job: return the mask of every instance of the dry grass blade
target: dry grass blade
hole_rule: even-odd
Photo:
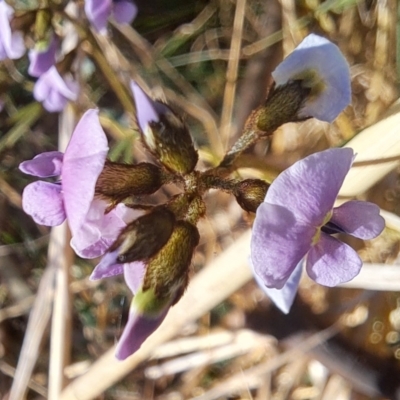
[[[242,36],[246,5],[246,0],[238,0],[236,3],[236,8],[233,28],[233,32],[230,51],[230,55],[227,67],[226,76],[226,80],[221,117],[221,127],[220,131],[221,139],[225,147],[229,139],[231,131],[231,127],[237,79],[238,75],[238,69],[240,57]]]
[[[30,379],[28,383],[28,387],[39,394],[45,398],[47,398],[47,389],[37,383],[31,379]],[[4,374],[11,377],[15,377],[15,369],[3,361],[0,361],[0,371]]]
[[[357,155],[356,161],[372,161],[400,155],[400,113],[396,112],[373,125],[365,129],[347,143],[345,147],[351,147]],[[351,197],[356,196],[366,191],[379,181],[388,173],[400,164],[400,160],[397,160],[377,165],[372,163],[373,165],[352,168],[346,178],[340,192],[340,196]],[[397,110],[400,104],[398,100],[391,109]]]
[[[252,275],[247,263],[250,235],[250,230],[243,235],[230,247],[199,273],[192,281],[186,293],[177,305],[171,310],[161,326],[142,346],[137,352],[124,362],[118,362],[114,356],[114,349],[110,350],[93,364],[87,373],[73,381],[61,394],[60,400],[86,400],[95,398],[132,370],[141,362],[150,357],[156,347],[177,335],[186,324],[197,319],[225,299],[251,279]]]
[[[390,291],[400,291],[400,265],[372,264],[364,264],[359,274],[352,281],[344,283],[341,286],[349,288],[356,288],[369,290]]]
[[[10,318],[14,318],[18,316],[22,315],[28,312],[34,302],[36,296],[32,295],[31,295],[20,301],[16,304],[8,307],[6,307],[0,310],[0,323],[5,320]]]
[[[152,357],[153,358],[161,359],[195,351],[205,350],[231,343],[235,337],[235,333],[228,331],[223,331],[221,332],[210,333],[205,336],[200,336],[177,339],[164,344],[160,346],[153,352]]]
[[[52,238],[49,248],[49,263],[55,270],[55,288],[54,303],[51,330],[50,356],[49,377],[49,399],[58,399],[62,389],[65,385],[64,370],[65,366],[69,363],[71,316],[71,309],[69,287],[69,267],[71,266],[72,250],[68,247],[69,237],[67,225],[65,223],[52,229]]]
[[[206,393],[195,398],[197,400],[213,400],[235,393],[239,392],[245,387],[258,387],[262,381],[264,376],[305,353],[322,344],[337,333],[338,329],[336,325],[332,326],[309,337],[300,342],[298,345],[287,351],[257,366],[240,372],[232,376],[226,380],[220,383]]]
[[[69,287],[69,272],[73,259],[73,252],[69,245],[70,235],[68,227],[66,223],[52,228],[51,237],[48,253],[48,262],[55,270],[55,291],[51,330],[50,354],[49,375],[49,399],[58,399],[62,389],[65,385],[64,368],[69,362],[71,322],[72,322],[71,311],[71,301]],[[75,122],[75,113],[72,107],[66,107],[59,119],[59,127],[58,146],[60,151],[64,152],[68,144],[74,128]]]
[[[157,379],[163,376],[176,374],[185,371],[226,360],[245,354],[266,343],[266,338],[248,330],[243,330],[235,333],[233,342],[222,346],[215,347],[212,349],[207,349],[183,356],[156,366],[149,367],[145,371],[146,376],[151,379]]]
[[[22,347],[10,395],[10,400],[18,400],[23,399],[29,385],[31,375],[39,354],[40,348],[40,344],[43,340],[43,336],[49,321],[51,313],[54,290],[54,284],[55,270],[51,264],[48,264],[41,279],[36,299],[31,312]]]

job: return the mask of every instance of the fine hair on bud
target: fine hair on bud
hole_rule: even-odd
[[[173,232],[175,221],[175,215],[164,207],[160,206],[155,208],[149,213],[136,219],[124,228],[116,240],[111,246],[109,250],[110,252],[118,249],[117,263],[127,263],[135,261],[146,261],[159,252],[159,251],[167,242]]]
[[[300,118],[298,114],[310,94],[311,89],[303,86],[301,80],[293,80],[284,85],[273,87],[269,93],[264,105],[258,108],[255,112],[255,122],[258,129],[269,134],[273,133],[279,126],[289,122],[294,122],[307,119],[308,118]]]
[[[143,291],[150,289],[154,290],[157,297],[163,298],[171,296],[173,293],[178,292],[182,295],[187,283],[189,268],[194,251],[199,242],[199,233],[196,227],[192,224],[186,221],[181,220],[176,222],[173,232],[165,246],[152,258],[148,262],[145,276],[143,284]],[[179,300],[179,298],[175,298],[175,302]]]
[[[96,183],[95,193],[99,196],[115,203],[121,202],[127,198],[132,196],[147,195],[155,192],[163,185],[161,169],[157,166],[153,164],[144,162],[134,165],[112,162],[107,160],[101,173]]]
[[[168,109],[169,111],[159,115],[159,121],[154,121],[149,123],[146,134],[142,135],[143,140],[146,146],[155,157],[166,167],[170,170],[182,174],[186,174],[193,171],[198,161],[198,154],[194,147],[192,138],[190,134],[187,126],[182,119],[177,116],[172,110]]]
[[[235,192],[234,194],[237,201],[241,208],[249,212],[255,212],[259,206],[264,200],[268,189],[270,185],[266,182],[262,180],[258,179],[248,179],[238,183],[235,188]]]

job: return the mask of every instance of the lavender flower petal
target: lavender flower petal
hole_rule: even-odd
[[[322,88],[322,92],[308,99],[300,113],[299,117],[314,117],[327,122],[332,122],[337,116],[351,101],[350,73],[348,64],[337,46],[326,39],[315,34],[311,34],[306,37],[294,51],[286,57],[283,61],[275,70],[272,75],[277,85],[282,85],[291,80],[302,79],[310,72],[316,74],[319,79],[318,85]]]
[[[66,215],[64,209],[61,185],[41,181],[37,181],[26,186],[23,192],[22,203],[23,210],[29,215],[31,215],[35,222],[42,225],[51,226],[59,225],[66,219]]]
[[[119,341],[116,348],[116,358],[119,360],[124,360],[138,350],[143,343],[161,324],[165,318],[168,312],[168,309],[158,316],[152,317],[140,314],[131,306],[127,324]]]
[[[316,229],[306,224],[302,224],[290,210],[283,206],[266,203],[262,203],[257,210],[256,218],[254,222],[251,241],[251,257],[255,272],[262,281],[265,286],[278,289],[282,288],[298,264],[305,255],[311,246],[313,237],[316,233]]]
[[[10,24],[11,19],[13,18],[14,12],[13,8],[7,4],[4,0],[0,0],[0,60],[3,60],[7,58],[13,59],[17,59],[23,56],[25,52],[24,38],[22,32],[16,31],[17,32],[12,32]]]
[[[131,89],[133,93],[137,111],[137,116],[139,127],[145,135],[147,127],[150,122],[159,122],[159,116],[169,111],[169,109],[163,104],[159,102],[154,101],[133,81],[131,81]]]
[[[299,223],[317,227],[322,224],[326,216],[332,209],[340,188],[353,162],[353,150],[349,148],[335,148],[313,154],[297,162],[278,176],[270,187],[265,198],[265,202],[277,205],[290,209]]]
[[[90,277],[90,280],[97,280],[122,274],[124,272],[123,268],[123,264],[119,264],[117,261],[118,255],[118,249],[114,251],[106,253],[102,258],[100,262],[94,269]]]
[[[51,68],[55,64],[56,54],[57,49],[59,44],[58,38],[53,34],[49,44],[47,48],[43,49],[39,49],[35,48],[29,51],[28,55],[30,62],[28,72],[31,76],[39,77]]]
[[[113,9],[113,15],[116,22],[122,24],[129,24],[133,21],[136,16],[138,12],[138,7],[134,3],[130,1],[118,0],[114,0]]]
[[[74,81],[71,77],[66,76],[62,78],[54,65],[49,70],[40,76],[34,87],[33,92],[34,96],[37,101],[43,102],[44,107],[51,112],[61,111],[65,106],[68,101],[74,101],[78,98],[79,87],[78,83]]]
[[[137,262],[125,263],[123,266],[125,282],[133,294],[137,293],[141,286],[143,281],[146,270],[146,266],[144,262],[138,261]]]
[[[97,199],[93,200],[81,226],[74,234],[71,240],[71,246],[79,257],[88,258],[95,258],[103,255],[117,238],[122,229],[127,225],[127,222],[131,222],[143,213],[142,211],[132,210],[121,203],[115,208],[106,214],[108,204],[104,201]]]
[[[362,266],[362,262],[357,253],[351,247],[335,238],[326,234],[322,233],[320,239],[316,245],[310,250],[307,257],[306,268],[307,272],[311,279],[322,285],[332,287],[351,280],[358,274]]]
[[[95,28],[95,29],[101,33],[105,33],[107,25],[108,18],[110,17],[112,11],[113,1],[111,0],[85,0],[85,12],[88,19]]]
[[[61,174],[61,171],[63,159],[63,153],[56,151],[42,153],[36,156],[31,160],[24,161],[19,165],[19,169],[26,174],[27,174],[42,178],[57,176]]]
[[[259,277],[255,272],[254,274],[256,281],[260,287],[264,292],[270,299],[283,313],[288,314],[293,303],[297,292],[302,273],[303,267],[303,261],[300,261],[293,272],[290,276],[287,281],[281,289],[269,288],[265,286],[263,281]],[[253,266],[252,268],[254,273]]]
[[[383,230],[385,226],[385,221],[379,214],[380,210],[378,206],[375,204],[367,202],[354,200],[347,202],[336,208],[334,208],[332,217],[330,222],[332,222],[351,235],[364,240],[372,239],[379,235]]]
[[[103,168],[108,151],[108,145],[106,136],[100,124],[98,117],[98,110],[88,110],[82,117],[75,129],[65,153],[62,171],[62,180],[65,204],[65,208],[72,234],[75,235],[83,223],[88,212],[94,196],[95,186],[97,179]]]

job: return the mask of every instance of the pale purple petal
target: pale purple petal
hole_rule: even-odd
[[[321,93],[313,98],[308,99],[300,113],[299,117],[314,117],[327,122],[332,122],[337,116],[351,101],[350,73],[348,64],[338,47],[325,38],[313,34],[309,34],[294,51],[286,57],[283,61],[275,70],[272,75],[277,85],[282,85],[291,80],[304,78],[304,74],[308,71],[315,71],[322,82],[324,89]]]
[[[126,226],[127,222],[131,222],[139,216],[143,215],[143,211],[133,210],[127,207],[123,203],[118,204],[116,208],[107,213],[106,212],[108,205],[105,201],[96,199],[91,204],[88,212],[85,216],[84,221],[79,229],[74,234],[71,240],[71,246],[79,257],[88,258],[94,258],[103,255],[117,238],[123,228]]]
[[[258,275],[265,286],[278,289],[282,288],[298,264],[310,248],[312,243],[312,239],[316,232],[316,229],[298,221],[293,213],[285,207],[266,203],[262,203],[258,208],[252,231],[251,246],[251,259],[256,274]]]
[[[165,318],[168,312],[168,309],[159,316],[153,317],[141,315],[137,313],[135,309],[131,306],[127,324],[119,341],[116,348],[116,358],[122,361],[137,351],[143,343],[161,324]]]
[[[349,281],[359,274],[362,265],[362,261],[356,252],[351,247],[335,238],[324,233],[321,233],[320,241],[310,250],[307,257],[306,270],[311,279],[322,285],[326,286],[333,287],[345,282]]]
[[[23,56],[25,52],[25,48],[23,36],[22,32],[17,31],[12,33],[10,22],[14,14],[13,8],[7,4],[4,0],[2,1],[0,0],[0,60],[3,60],[7,58],[13,59],[17,59]]]
[[[129,24],[133,21],[136,16],[138,12],[138,8],[134,3],[130,1],[118,0],[114,0],[113,5],[113,15],[116,22],[122,24]]]
[[[123,274],[124,270],[123,269],[123,264],[117,263],[118,253],[118,248],[117,250],[105,254],[102,258],[100,262],[94,269],[90,277],[90,280],[97,280],[118,275]]]
[[[59,44],[58,38],[53,34],[49,44],[47,48],[43,49],[34,48],[29,51],[28,55],[30,62],[28,72],[31,76],[40,77],[44,73],[50,69],[55,63],[56,56],[56,52]]]
[[[140,261],[135,261],[137,262],[127,263],[123,264],[124,275],[125,281],[127,285],[133,294],[137,293],[141,286],[143,281],[146,270],[146,266],[144,262]]]
[[[105,33],[107,25],[107,21],[111,14],[112,10],[112,0],[85,0],[85,12],[88,19],[98,32]]]
[[[31,160],[24,161],[19,165],[19,169],[23,172],[37,177],[43,178],[61,175],[61,171],[63,159],[63,153],[56,151],[42,153],[36,156]]]
[[[260,287],[264,292],[270,299],[283,313],[288,314],[295,298],[298,288],[302,273],[303,267],[303,261],[301,261],[296,267],[285,284],[281,289],[270,288],[266,287],[260,278],[255,272],[254,274],[256,281]],[[254,273],[254,269],[251,265],[253,271]]]
[[[330,222],[332,222],[349,234],[358,238],[366,240],[375,238],[382,232],[385,226],[385,221],[379,214],[380,210],[378,206],[375,204],[363,201],[357,201],[355,200],[347,202],[336,208],[334,208],[332,217]]]
[[[70,228],[73,235],[77,234],[88,212],[94,196],[95,186],[97,179],[103,168],[108,150],[108,145],[106,136],[100,124],[98,116],[98,110],[93,109],[86,112],[82,117],[75,129],[65,153],[62,171],[62,182],[64,195],[65,207]]]
[[[59,225],[66,219],[66,215],[64,209],[61,185],[40,181],[32,183],[25,187],[22,197],[22,206],[24,211],[29,215],[31,215],[35,222],[42,225],[51,226]]]
[[[36,100],[43,103],[43,105],[49,112],[61,111],[65,106],[68,101],[74,101],[78,98],[79,88],[79,84],[70,77],[68,76],[61,77],[54,65],[50,69],[40,76],[35,85],[33,90],[33,94]]]
[[[133,81],[131,81],[131,90],[132,90],[136,106],[137,116],[138,123],[141,130],[145,133],[147,127],[150,122],[159,122],[159,115],[164,114],[170,110],[163,104],[159,102],[154,101]]]
[[[266,195],[265,202],[272,204],[279,205],[292,211],[296,219],[302,224],[318,227],[323,223],[326,216],[332,209],[340,188],[353,162],[353,150],[350,148],[334,148],[313,154],[297,162],[280,174],[271,185]]]

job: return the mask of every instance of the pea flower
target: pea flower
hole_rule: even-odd
[[[315,34],[310,34],[297,46],[295,50],[284,59],[277,67],[272,74],[277,87],[284,85],[291,81],[301,81],[304,88],[310,89],[310,93],[301,108],[297,116],[299,119],[303,118],[314,117],[323,121],[332,122],[337,116],[350,102],[351,98],[350,75],[349,67],[346,60],[337,46],[328,40]]]
[[[345,233],[364,240],[373,238],[379,235],[385,227],[383,218],[379,214],[379,209],[375,204],[361,201],[349,201],[335,208],[333,206],[341,186],[352,164],[354,156],[352,148],[338,148],[316,153],[299,161],[280,174],[271,185],[262,204],[258,208],[254,222],[251,243],[251,264],[258,279],[268,288],[282,289],[288,281],[302,259],[306,256],[306,271],[313,280],[320,284],[331,287],[353,279],[359,272],[363,263],[354,249],[331,235],[335,233]],[[292,295],[296,290],[299,276],[287,293],[286,296]]]
[[[142,283],[145,275],[146,265],[142,262],[133,262],[135,263],[124,264],[124,277],[127,285],[134,295],[130,307],[127,323],[119,340],[116,349],[115,355],[118,360],[124,360],[138,350],[146,339],[159,327],[165,318],[172,304],[172,299],[164,300],[159,300],[155,295],[153,290],[142,291]]]
[[[198,155],[194,147],[193,141],[187,126],[182,119],[176,114],[166,105],[159,101],[152,100],[134,81],[131,81],[131,87],[137,110],[137,120],[142,139],[147,148],[164,166],[173,171],[182,174],[190,173],[195,167],[198,160]]]
[[[23,172],[41,178],[60,176],[59,182],[36,181],[30,184],[24,189],[22,200],[23,209],[28,214],[39,224],[50,226],[60,225],[67,218],[73,236],[71,243],[77,254],[89,258],[98,256],[104,253],[125,225],[125,220],[129,219],[123,205],[105,215],[106,203],[100,200],[94,199],[96,181],[103,168],[108,150],[107,138],[99,122],[98,111],[93,109],[86,112],[77,125],[64,154],[58,151],[46,152],[38,155],[31,160],[21,163],[19,168]]]
[[[108,19],[113,16],[116,22],[120,24],[130,24],[136,16],[138,11],[137,6],[132,1],[126,0],[85,0],[85,12],[89,20],[96,30],[101,33],[105,33]]]
[[[25,48],[23,36],[23,33],[18,31],[13,32],[10,25],[10,21],[12,20],[14,13],[14,9],[3,0],[0,0],[0,61],[8,58],[13,59],[17,59],[23,56],[25,52]]]
[[[118,360],[124,360],[138,350],[146,339],[161,325],[176,297],[175,294],[166,298],[159,298],[152,288],[143,289],[143,284],[145,277],[147,267],[147,263],[143,261],[138,261],[122,264],[118,262],[118,248],[117,250],[106,253],[98,265],[94,269],[90,279],[95,280],[123,274],[126,283],[134,296],[131,303],[129,311],[128,320],[117,345],[115,355]]]
[[[70,243],[76,254],[83,258],[95,258],[103,255],[114,242],[120,233],[127,225],[141,215],[142,211],[132,209],[121,203],[117,204],[115,208],[110,211],[108,210],[109,204],[102,200],[94,198],[91,203],[88,211],[83,222],[78,230],[75,230]]]
[[[33,91],[33,95],[37,101],[42,102],[44,107],[50,112],[55,112],[62,111],[66,105],[68,101],[73,101],[77,100],[79,91],[79,84],[69,75],[64,75],[62,78],[55,65],[54,65],[41,75],[35,84]]]
[[[55,63],[56,57],[56,52],[59,44],[59,40],[54,33],[48,43],[37,43],[35,47],[29,51],[28,55],[30,63],[29,65],[28,72],[31,76],[35,77],[39,77],[50,69]]]
[[[128,321],[117,347],[116,352],[116,357],[121,360],[126,358],[135,352],[142,344],[159,326],[166,316],[169,310],[182,296],[189,280],[189,268],[194,250],[199,241],[199,234],[197,228],[189,222],[181,220],[176,221],[171,212],[163,208],[156,208],[149,213],[138,218],[121,232],[118,238],[95,268],[90,278],[94,280],[123,273],[128,286],[134,295],[130,308]]]

